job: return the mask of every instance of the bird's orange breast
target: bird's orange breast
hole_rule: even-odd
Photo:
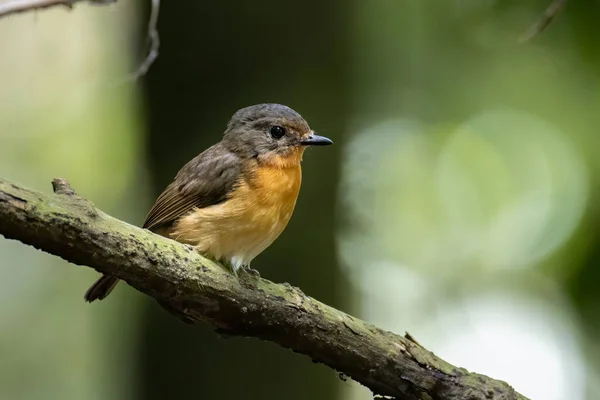
[[[236,269],[243,265],[247,265],[279,236],[286,226],[292,215],[300,188],[302,176],[300,164],[283,168],[279,165],[260,163],[256,162],[249,170],[253,171],[244,175],[225,202],[212,206],[196,210],[181,219],[175,224],[171,237],[195,245],[202,252],[216,259],[229,262]]]

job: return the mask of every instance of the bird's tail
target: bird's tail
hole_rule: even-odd
[[[119,281],[119,279],[111,276],[104,275],[94,283],[87,291],[84,296],[85,301],[90,302],[90,303],[96,300],[101,300],[108,296],[117,284]]]

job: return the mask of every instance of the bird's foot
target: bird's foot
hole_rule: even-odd
[[[247,265],[243,265],[241,269],[247,274],[257,279],[260,278],[260,273],[256,270],[249,267],[251,266]]]

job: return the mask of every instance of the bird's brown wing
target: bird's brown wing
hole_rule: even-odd
[[[143,226],[147,229],[152,230],[171,224],[195,208],[202,208],[221,203],[226,200],[228,195],[242,175],[242,160],[235,154],[227,150],[220,144],[216,144],[190,161],[180,170],[175,179],[161,194],[150,211]]]

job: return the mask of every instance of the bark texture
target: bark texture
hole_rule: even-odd
[[[277,284],[250,274],[235,277],[220,265],[201,256],[191,247],[177,243],[113,218],[99,210],[89,201],[78,196],[64,179],[53,180],[54,194],[48,195],[26,189],[0,179],[0,234],[9,239],[15,239],[79,265],[89,266],[100,272],[114,275],[155,299],[175,316],[188,323],[208,323],[224,335],[253,337],[274,342],[293,351],[304,354],[365,385],[375,394],[403,400],[507,400],[526,399],[506,383],[456,367],[437,357],[408,336],[404,337],[385,331],[308,297],[299,289],[286,284]]]

